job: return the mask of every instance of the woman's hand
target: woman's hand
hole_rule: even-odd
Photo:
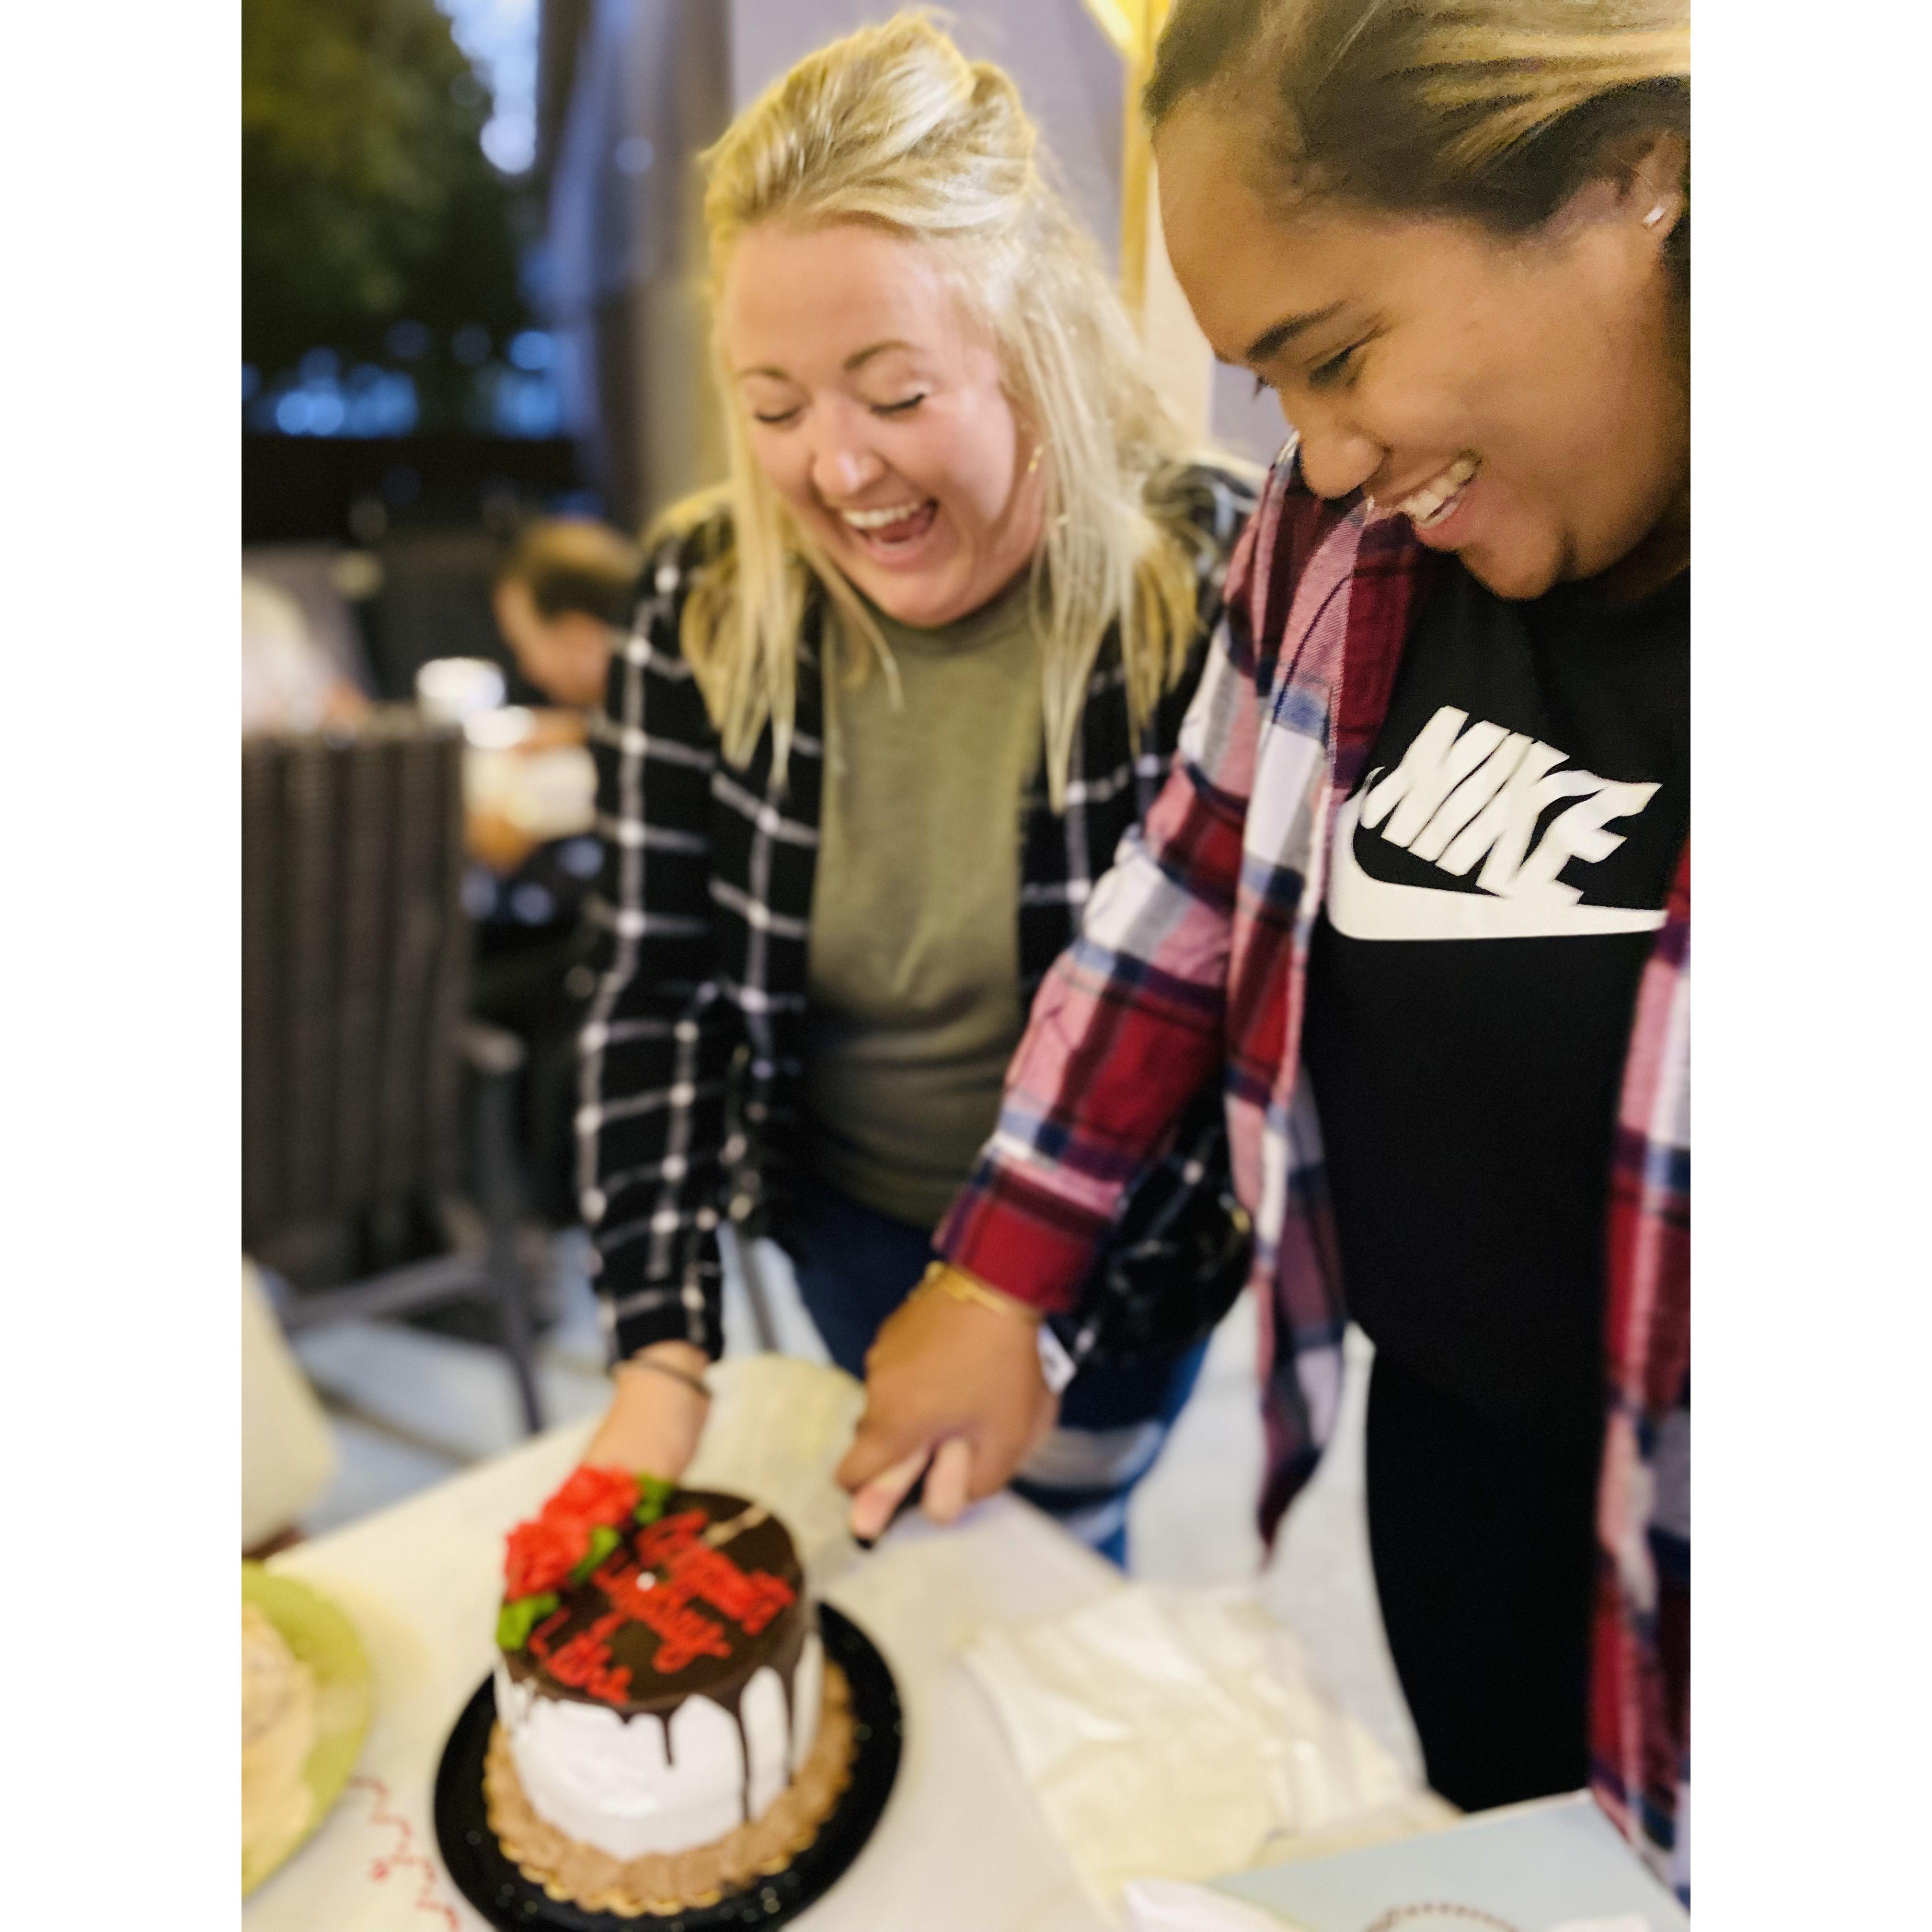
[[[709,1412],[710,1399],[701,1386],[708,1360],[700,1349],[686,1342],[668,1341],[651,1345],[615,1368],[612,1402],[581,1459],[586,1466],[614,1467],[675,1481],[680,1479],[695,1450]]]
[[[921,1506],[934,1521],[951,1522],[966,1505],[1002,1489],[1054,1423],[1059,1404],[1042,1379],[1038,1352],[1038,1312],[974,1281],[969,1300],[958,1298],[934,1280],[908,1298],[884,1324],[866,1360],[866,1407],[837,1480],[855,1495],[850,1521],[854,1535],[869,1539],[878,1534],[930,1460],[937,1457]]]

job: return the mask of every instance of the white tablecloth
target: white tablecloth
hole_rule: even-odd
[[[794,1922],[818,1932],[1105,1932],[1109,1922],[1084,1890],[1014,1761],[990,1703],[959,1661],[960,1654],[986,1628],[1072,1612],[1119,1586],[1118,1574],[1022,1502],[1002,1496],[950,1532],[905,1519],[872,1554],[836,1562],[820,1590],[877,1642],[895,1675],[905,1711],[905,1750],[892,1800],[874,1836],[832,1892]],[[244,1932],[471,1932],[486,1924],[457,1893],[436,1854],[430,1810],[435,1770],[454,1720],[489,1670],[505,1529],[536,1509],[574,1463],[589,1426],[557,1430],[403,1504],[277,1558],[274,1568],[322,1590],[356,1621],[369,1651],[375,1678],[374,1715],[355,1779],[316,1837],[246,1903]],[[728,1424],[742,1406],[722,1403],[714,1424]]]

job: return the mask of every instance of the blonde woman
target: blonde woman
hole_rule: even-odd
[[[1148,94],[1170,256],[1216,351],[1275,390],[1293,430],[1230,575],[1228,612],[1168,786],[1036,1002],[994,1142],[938,1243],[962,1287],[1064,1308],[1110,1229],[1117,1190],[1208,1077],[1226,1078],[1238,1186],[1256,1220],[1256,1280],[1271,1310],[1270,1522],[1304,1478],[1335,1406],[1341,1290],[1378,1347],[1368,1402],[1370,1536],[1384,1622],[1434,1785],[1466,1808],[1593,1784],[1613,1815],[1688,1886],[1676,1822],[1688,1779],[1689,64],[1684,0],[1179,0]],[[931,1293],[894,1318],[874,1351],[868,1415],[844,1475],[856,1486],[956,1436],[971,1444],[970,1493],[994,1487],[1046,1395],[1024,1341],[958,1297]]]
[[[716,364],[729,428],[729,483],[674,514],[652,547],[634,626],[594,730],[608,860],[600,914],[609,936],[581,1063],[580,1180],[616,1362],[615,1398],[588,1460],[676,1476],[703,1426],[703,1368],[720,1348],[718,1225],[769,1226],[794,1256],[805,1299],[836,1360],[859,1374],[876,1328],[920,1276],[934,1226],[991,1129],[1029,999],[1118,844],[1159,788],[1216,616],[1223,565],[1252,497],[1232,474],[1197,462],[1136,366],[1134,340],[1090,246],[1043,176],[1037,139],[1010,81],[917,17],[901,16],[808,58],[745,112],[707,158]],[[1048,1348],[1076,1374],[1017,1485],[1107,1555],[1124,1560],[1126,1501],[1190,1389],[1208,1330],[1246,1276],[1246,1224],[1228,1187],[1224,1129],[1211,1076],[1171,1137],[1123,1175],[1127,1204]],[[1035,1347],[1030,1312],[998,1310]]]

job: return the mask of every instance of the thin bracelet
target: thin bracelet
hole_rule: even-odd
[[[706,1384],[698,1377],[662,1362],[643,1356],[635,1356],[627,1359],[618,1366],[625,1368],[641,1368],[670,1378],[687,1387],[708,1400],[712,1394]]]
[[[1002,1294],[948,1263],[937,1259],[929,1264],[920,1285],[922,1288],[936,1288],[962,1303],[987,1307],[1006,1315],[1031,1322],[1036,1319],[1037,1312],[1013,1298]]]

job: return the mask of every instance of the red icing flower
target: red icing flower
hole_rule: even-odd
[[[562,1588],[590,1552],[591,1531],[598,1528],[616,1528],[628,1521],[639,1501],[637,1479],[622,1470],[580,1466],[547,1501],[537,1519],[519,1524],[506,1540],[506,1594],[509,1600]]]
[[[544,1516],[518,1524],[507,1538],[506,1557],[506,1596],[510,1600],[562,1588],[570,1573],[589,1552],[590,1525]]]
[[[587,1526],[614,1527],[628,1521],[639,1504],[639,1489],[634,1476],[622,1470],[605,1467],[580,1466],[574,1471],[543,1507],[544,1518],[581,1521]]]

